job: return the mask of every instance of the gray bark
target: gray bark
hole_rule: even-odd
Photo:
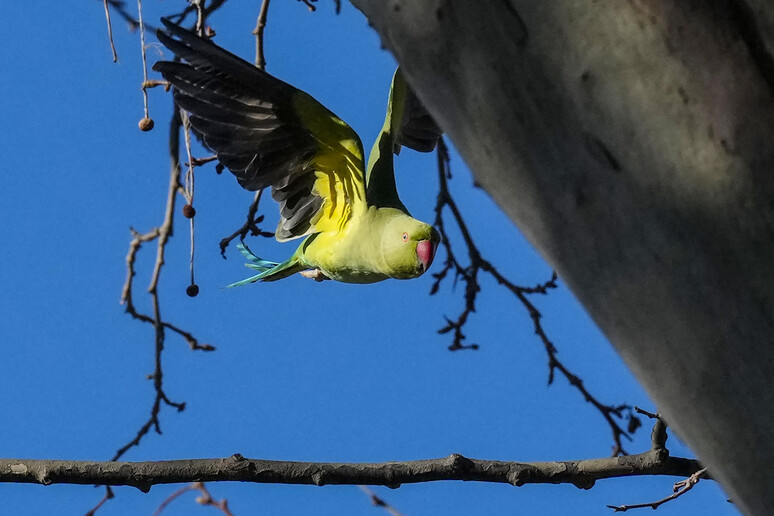
[[[0,459],[0,482],[47,484],[95,484],[113,486],[132,486],[146,492],[154,485],[201,481],[226,481],[318,485],[383,485],[395,488],[408,483],[454,480],[503,483],[519,486],[527,484],[572,484],[579,488],[588,489],[598,480],[639,475],[670,475],[685,476],[698,474],[702,466],[694,460],[669,456],[669,452],[654,440],[654,447],[646,452],[630,456],[582,460],[522,463],[471,459],[455,454],[445,458],[402,462],[374,463],[325,463],[274,461],[247,458],[237,455],[227,458],[140,462],[40,460],[28,459]]]
[[[480,183],[538,249],[577,296],[658,405],[659,410],[699,456],[742,511],[748,514],[774,514],[774,381],[774,145],[774,59],[774,4],[768,0],[564,0],[558,1],[499,0],[354,0],[400,63],[410,84],[455,144]]]

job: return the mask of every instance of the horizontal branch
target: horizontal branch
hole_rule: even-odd
[[[445,458],[400,462],[370,463],[327,463],[278,461],[247,459],[238,454],[228,458],[179,460],[150,462],[111,462],[17,459],[0,459],[0,482],[55,484],[122,485],[135,487],[147,493],[152,485],[203,481],[233,481],[265,483],[324,485],[328,484],[381,485],[396,488],[403,484],[447,480],[473,481],[507,483],[516,486],[533,483],[569,483],[584,489],[591,488],[598,479],[642,475],[670,475],[687,477],[701,469],[701,465],[697,460],[670,457],[666,449],[653,449],[637,455],[573,461],[538,462],[526,463],[469,459],[455,453]]]

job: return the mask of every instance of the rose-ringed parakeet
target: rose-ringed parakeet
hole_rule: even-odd
[[[299,272],[308,277],[354,283],[371,283],[389,278],[406,279],[418,277],[431,265],[440,237],[434,227],[411,217],[399,198],[395,185],[392,154],[399,152],[401,145],[427,152],[435,147],[440,131],[405,83],[399,69],[394,75],[385,124],[374,145],[366,168],[361,141],[353,129],[305,92],[296,89],[203,38],[164,19],[167,32],[157,31],[157,36],[182,62],[159,61],[153,66],[173,87],[176,104],[186,111],[194,133],[236,177],[242,187],[253,191],[271,186],[273,199],[280,204],[280,220],[275,234],[279,242],[306,237],[290,258],[280,263],[262,260],[241,243],[238,247],[258,274],[229,286],[237,286],[258,281],[275,281]]]

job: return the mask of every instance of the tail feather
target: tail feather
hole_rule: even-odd
[[[300,262],[296,253],[284,262],[280,263],[268,261],[256,256],[245,244],[241,243],[236,245],[239,250],[248,261],[245,265],[249,268],[259,271],[259,273],[253,276],[226,286],[230,288],[241,286],[259,281],[273,281],[287,277],[307,268],[304,264]]]
[[[252,277],[230,284],[225,287],[227,288],[232,288],[241,286],[256,282],[261,280],[265,273],[261,273]]]
[[[263,259],[254,254],[244,243],[239,243],[236,247],[240,252],[248,261],[250,263],[244,264],[248,267],[262,272],[276,267],[279,263],[266,260]]]

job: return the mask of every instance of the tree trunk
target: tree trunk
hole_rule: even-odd
[[[774,59],[774,4],[769,0],[566,0],[558,1],[502,0],[351,0],[362,10],[400,63],[411,85],[452,139],[478,180],[568,284],[642,383],[672,426],[690,445],[744,513],[774,514],[774,297]]]

